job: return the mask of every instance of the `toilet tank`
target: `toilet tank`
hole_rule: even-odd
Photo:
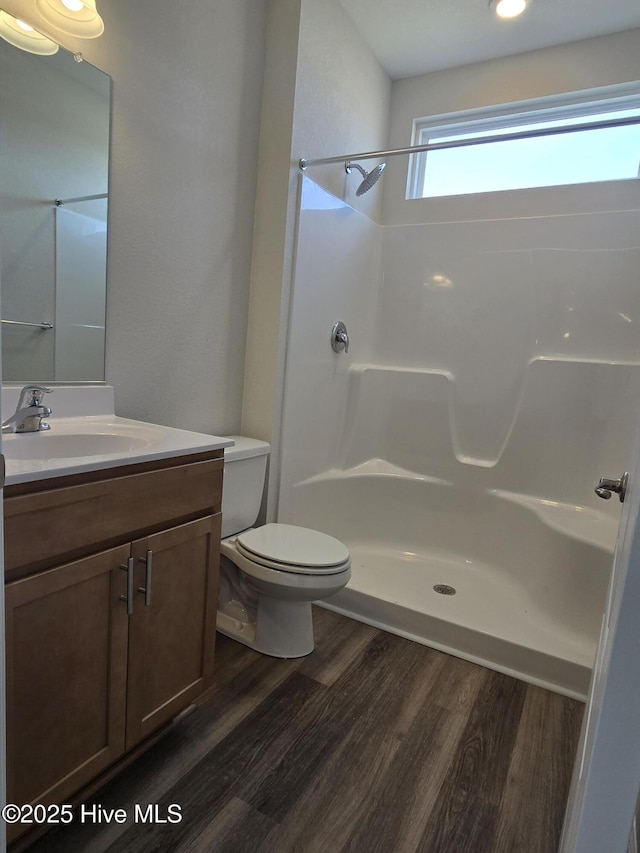
[[[266,466],[270,445],[266,442],[242,436],[228,436],[235,441],[235,446],[224,448],[224,469],[222,511],[222,539],[251,527],[257,519],[261,504],[266,471]]]

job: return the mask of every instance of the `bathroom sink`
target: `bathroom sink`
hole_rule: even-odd
[[[164,440],[167,431],[163,427],[117,418],[85,418],[59,419],[53,423],[50,430],[19,434],[8,433],[2,435],[2,450],[8,462],[48,464],[55,460],[95,459],[148,451]]]
[[[233,445],[233,439],[120,417],[114,413],[113,387],[101,386],[56,386],[50,400],[53,411],[45,421],[51,428],[33,433],[2,433],[2,451],[6,464],[5,486],[102,470],[206,453]],[[2,389],[2,413],[15,412],[21,389],[11,386]]]
[[[149,446],[153,443],[151,439],[139,435],[108,433],[67,433],[39,432],[39,433],[19,435],[11,434],[3,436],[3,451],[7,460],[65,459],[70,458],[99,456],[116,453],[126,453]]]

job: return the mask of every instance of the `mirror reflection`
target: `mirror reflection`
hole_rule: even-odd
[[[0,267],[2,330],[2,377],[4,381],[82,382],[104,380],[108,159],[109,151],[110,77],[62,49],[53,56],[34,56],[0,40]]]

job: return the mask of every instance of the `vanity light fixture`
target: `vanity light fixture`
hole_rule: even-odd
[[[518,16],[527,8],[527,0],[491,0],[490,7],[499,18],[513,18]]]
[[[0,36],[6,41],[16,47],[28,52],[39,55],[54,55],[59,49],[57,44],[44,36],[28,24],[20,19],[14,17],[3,10],[0,10]]]
[[[43,20],[50,26],[66,34],[80,38],[96,38],[104,32],[104,22],[97,11],[95,0],[36,0],[35,5]]]

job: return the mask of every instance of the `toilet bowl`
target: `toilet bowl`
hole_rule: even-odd
[[[218,631],[262,653],[281,658],[294,658],[309,654],[314,648],[311,602],[329,597],[344,587],[350,578],[350,557],[346,545],[317,530],[275,523],[253,528],[259,510],[269,448],[267,443],[232,435],[235,447],[225,449],[220,587],[217,621]]]

